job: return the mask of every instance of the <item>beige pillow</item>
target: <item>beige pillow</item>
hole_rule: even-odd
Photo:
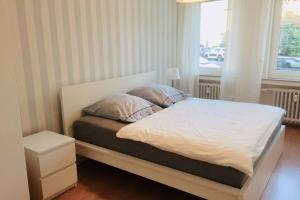
[[[87,114],[106,118],[116,120],[120,120],[126,122],[134,122],[150,115],[163,109],[158,106],[153,104],[146,100],[139,97],[134,96],[127,94],[119,93],[107,97],[99,101],[94,104],[83,109],[83,111]]]
[[[149,84],[139,87],[136,88],[128,92],[128,94],[140,97],[141,98],[145,99],[153,103],[162,107],[168,107],[182,100],[186,99],[189,95],[184,93],[184,92],[166,85],[156,84],[152,83],[154,84]]]

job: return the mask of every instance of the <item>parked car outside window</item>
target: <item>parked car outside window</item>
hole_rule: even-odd
[[[277,61],[277,69],[280,70],[300,70],[300,58],[296,57],[282,56],[278,56]]]
[[[216,47],[218,48],[212,48],[204,54],[204,57],[207,59],[211,59],[219,61],[223,61],[225,57],[225,49],[220,47]]]

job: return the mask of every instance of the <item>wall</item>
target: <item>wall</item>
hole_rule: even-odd
[[[25,200],[29,200],[28,184],[22,139],[20,116],[17,98],[17,90],[16,81],[14,77],[14,70],[15,61],[14,52],[16,32],[11,31],[7,0],[0,0],[0,24],[1,28],[0,35],[0,98],[1,101],[0,106],[0,119],[1,123],[0,130],[0,155],[1,159],[0,170],[0,199],[7,200],[15,200],[20,199]]]
[[[14,18],[13,23],[16,30],[19,34],[18,42],[19,46],[16,48],[17,62],[16,76],[18,81],[18,87],[21,111],[23,134],[27,135],[43,129],[57,131],[61,129],[60,117],[59,92],[61,86],[80,83],[156,70],[161,81],[165,80],[166,68],[175,66],[176,34],[176,0],[42,0],[11,0],[10,5],[10,12]]]

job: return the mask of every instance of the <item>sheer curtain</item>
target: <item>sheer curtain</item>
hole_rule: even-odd
[[[231,0],[229,4],[229,9],[227,41],[225,64],[221,81],[221,98],[227,100],[247,102],[253,102],[255,103],[259,102],[263,67],[267,61],[268,47],[270,44],[268,39],[270,34],[272,20],[272,16],[274,8],[274,0]]]
[[[180,70],[181,80],[177,81],[176,86],[180,89],[193,95],[194,93],[194,88],[195,76],[196,76],[199,63],[200,47],[200,14],[201,10],[200,3],[191,3],[187,4],[178,4],[178,11],[177,15],[178,19],[177,30],[177,66]]]

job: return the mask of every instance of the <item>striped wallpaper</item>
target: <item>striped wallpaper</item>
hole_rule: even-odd
[[[12,23],[19,36],[16,49],[16,56],[21,59],[17,59],[16,76],[18,83],[18,88],[22,120],[23,134],[27,135],[45,129],[56,131],[61,131],[61,124],[59,94],[61,86],[129,75],[148,71],[157,70],[160,81],[164,80],[166,68],[175,66],[176,34],[176,0],[170,0],[13,0],[9,1]]]

